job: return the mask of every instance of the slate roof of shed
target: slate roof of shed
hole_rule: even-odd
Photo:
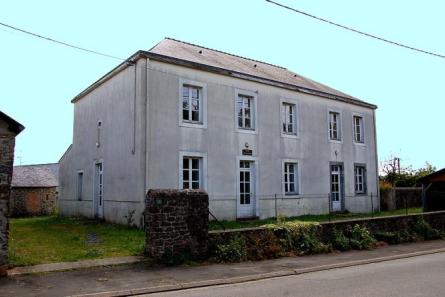
[[[169,38],[166,38],[149,50],[149,52],[175,58],[238,72],[253,76],[267,79],[291,85],[297,86],[354,100],[362,101],[354,97],[312,80],[297,74],[283,67],[248,58],[243,57],[220,51]]]
[[[28,165],[18,166],[14,166],[12,179],[11,186],[14,187],[58,187],[58,176],[59,164],[55,163],[50,164]]]
[[[0,112],[0,119],[6,122],[8,125],[9,130],[15,133],[15,134],[19,134],[20,132],[24,130],[25,127],[21,124],[10,117],[6,114],[1,111]]]

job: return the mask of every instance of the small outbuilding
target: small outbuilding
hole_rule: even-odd
[[[445,210],[445,168],[442,169],[422,178],[419,180],[422,184],[422,196],[424,201],[425,209],[426,211],[430,211]]]
[[[46,215],[53,214],[56,208],[58,192],[58,175],[59,165],[55,163],[53,164],[25,165],[26,166],[14,166],[10,201],[10,215],[14,217]]]

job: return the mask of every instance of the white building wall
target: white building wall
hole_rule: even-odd
[[[308,95],[249,81],[219,75],[178,66],[152,61],[150,65],[149,96],[150,100],[149,129],[150,133],[148,185],[152,188],[177,188],[179,171],[179,151],[185,151],[206,153],[208,157],[207,179],[207,190],[211,198],[210,209],[218,218],[229,219],[236,218],[237,196],[237,164],[247,141],[257,161],[257,184],[258,214],[261,218],[275,216],[274,194],[278,195],[278,212],[287,216],[311,213],[325,213],[329,210],[328,195],[330,188],[330,162],[343,162],[345,174],[345,209],[356,212],[371,211],[370,193],[374,196],[374,207],[378,208],[376,162],[373,115],[372,109],[346,103]],[[178,102],[180,81],[184,79],[205,83],[207,91],[207,128],[181,127],[178,118]],[[258,124],[255,135],[237,132],[235,121],[235,106],[236,92],[240,89],[255,93],[257,97],[257,110]],[[282,98],[296,100],[299,118],[299,138],[285,138],[281,136],[280,102]],[[282,159],[297,159],[300,167],[300,196],[284,197],[282,190]],[[329,110],[339,110],[342,116],[342,143],[336,143],[328,141],[328,130],[327,115]],[[368,196],[354,195],[354,163],[366,163]],[[352,116],[357,113],[364,117],[365,129],[365,145],[354,144]]]
[[[235,219],[237,214],[239,162],[246,142],[253,153],[253,157],[256,161],[257,183],[256,214],[262,218],[275,216],[275,193],[277,197],[277,213],[289,216],[325,213],[329,210],[328,195],[330,188],[330,162],[343,162],[345,173],[345,208],[354,212],[366,212],[371,210],[370,194],[374,194],[374,207],[378,209],[378,191],[377,168],[374,132],[374,111],[368,108],[235,78],[150,60],[148,71],[145,58],[138,61],[136,86],[136,110],[134,107],[134,67],[127,68],[110,79],[74,104],[74,136],[72,148],[60,165],[60,209],[62,214],[93,217],[93,179],[95,162],[102,160],[104,165],[104,215],[106,220],[125,223],[129,212],[135,210],[135,222],[139,224],[143,209],[144,193],[151,188],[179,188],[179,164],[180,152],[192,152],[207,155],[206,188],[210,196],[210,210],[219,219]],[[207,124],[205,128],[182,127],[179,121],[179,92],[181,80],[197,81],[207,87]],[[235,102],[237,90],[245,90],[256,94],[257,122],[256,132],[252,134],[237,131],[235,119]],[[299,138],[282,138],[280,107],[282,98],[294,100],[297,104]],[[284,159],[298,160],[300,179],[300,196],[284,196],[282,184],[282,163]],[[342,143],[328,142],[327,112],[332,109],[342,113]],[[354,194],[354,163],[366,163],[368,196],[358,196]],[[363,115],[365,126],[365,145],[353,144],[352,117],[355,112]],[[81,202],[75,198],[76,176],[78,170],[84,170],[84,189]],[[97,132],[97,123],[102,120],[100,146],[96,148]],[[135,132],[135,154],[132,153]],[[132,118],[135,109],[136,119]]]

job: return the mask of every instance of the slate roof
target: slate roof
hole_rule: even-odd
[[[139,51],[106,74],[71,100],[72,104],[76,102],[120,71],[134,64],[135,61],[142,57],[147,57],[151,60],[159,61],[216,73],[254,81],[300,92],[345,102],[370,108],[377,109],[376,105],[363,101],[340,91],[297,74],[285,68],[256,60],[243,57],[220,51],[185,42],[170,38],[166,38],[160,42],[148,51]]]
[[[165,39],[152,48],[148,52],[176,58],[179,59],[237,72],[282,83],[305,88],[312,90],[337,96],[365,103],[365,102],[347,94],[334,89],[330,87],[297,74],[283,67],[248,58],[243,57],[177,40],[169,38]]]
[[[59,164],[55,163],[53,164],[25,165],[23,166],[14,166],[12,179],[11,186],[14,187],[58,187],[58,176]]]
[[[23,131],[25,127],[21,124],[16,121],[1,111],[0,112],[0,119],[4,121],[9,125],[8,129],[16,134],[18,134],[22,131]]]

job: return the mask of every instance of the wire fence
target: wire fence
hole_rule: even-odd
[[[258,208],[264,211],[266,207],[267,214],[271,214],[271,206],[273,212],[271,216],[276,218],[280,213],[287,212],[290,208],[297,209],[295,203],[299,203],[299,201],[305,201],[298,207],[302,207],[298,213],[304,214],[317,213],[328,214],[341,212],[351,208],[355,212],[370,212],[372,216],[376,211],[379,211],[379,205],[378,196],[373,193],[363,194],[349,194],[341,195],[330,193],[306,194],[302,195],[294,194],[290,195],[282,194],[258,194],[248,193],[249,199],[249,204],[252,204],[253,211]],[[210,201],[216,204],[214,208],[214,213],[218,213],[216,206],[219,202],[229,204],[229,207],[235,210],[241,206],[239,195],[217,195],[209,195]],[[213,212],[211,216],[216,218]]]

